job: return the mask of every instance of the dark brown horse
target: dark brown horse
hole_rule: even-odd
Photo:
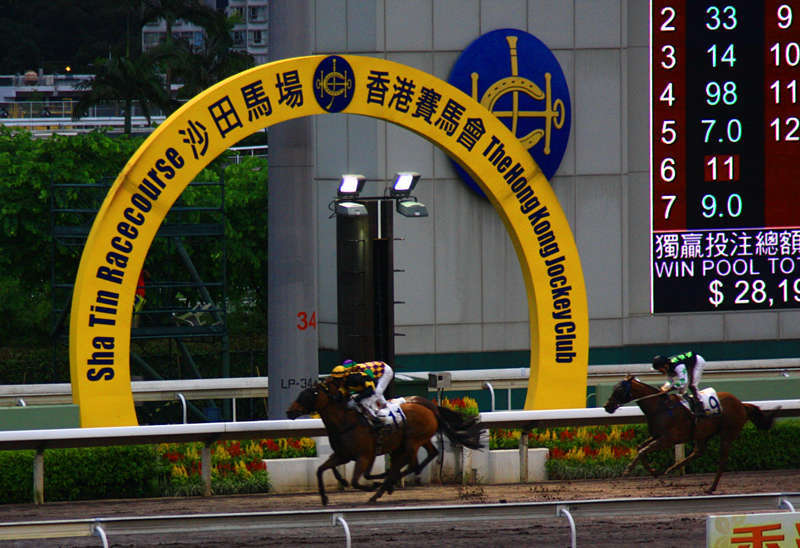
[[[443,432],[453,443],[475,449],[482,448],[479,440],[482,428],[476,419],[466,420],[454,411],[438,406],[429,400],[416,396],[408,397],[401,407],[406,417],[405,425],[401,428],[382,432],[379,436],[374,429],[358,411],[347,407],[347,398],[334,386],[322,382],[302,391],[286,412],[291,419],[313,412],[318,412],[325,425],[333,452],[330,456],[317,470],[318,489],[324,506],[328,501],[322,477],[325,471],[331,468],[339,484],[346,487],[347,483],[335,467],[355,460],[351,484],[354,488],[370,491],[378,490],[369,500],[374,503],[384,492],[393,492],[396,482],[403,476],[410,473],[419,473],[439,452],[430,440],[438,432]],[[391,465],[387,472],[377,475],[370,475],[375,456],[390,453]],[[363,485],[358,482],[362,476],[367,479],[385,479],[382,483]],[[419,464],[417,460],[417,452],[421,446],[427,450],[426,458]]]
[[[650,437],[638,446],[636,458],[626,467],[623,475],[627,475],[637,462],[641,461],[644,467],[655,477],[660,474],[649,465],[646,455],[657,450],[670,448],[679,443],[694,442],[694,449],[687,457],[667,468],[664,474],[677,470],[704,453],[709,439],[716,435],[720,435],[720,451],[717,472],[713,482],[707,492],[712,493],[716,488],[726,466],[731,445],[738,437],[748,419],[752,421],[758,429],[766,430],[771,427],[777,410],[765,413],[755,405],[741,402],[738,398],[728,392],[716,392],[722,412],[695,419],[692,414],[681,402],[679,396],[662,392],[656,388],[641,382],[629,374],[616,385],[604,408],[608,413],[612,413],[623,404],[635,401],[646,417]]]

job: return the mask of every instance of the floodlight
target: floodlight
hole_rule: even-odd
[[[413,172],[399,172],[395,174],[395,178],[391,188],[391,196],[396,198],[399,197],[405,197],[409,196],[420,178],[420,174]]]
[[[406,217],[428,217],[428,211],[425,205],[412,198],[407,199],[401,199],[396,201],[396,208],[397,212]]]
[[[347,197],[356,198],[362,189],[365,183],[365,176],[358,174],[343,174],[340,183],[338,190],[338,197]]]
[[[336,202],[335,207],[335,214],[341,216],[349,217],[366,216],[368,213],[366,208],[363,204],[354,202],[342,201],[344,202]]]

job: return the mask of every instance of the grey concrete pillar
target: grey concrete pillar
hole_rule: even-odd
[[[317,284],[316,234],[317,222],[313,189],[313,121],[308,117],[270,127],[269,134],[268,296],[268,339],[269,419],[286,418],[285,412],[300,390],[318,377]],[[308,30],[313,28],[313,9],[311,0],[278,0],[269,3],[270,23],[270,58],[275,60],[312,54],[313,37]],[[313,89],[304,90],[306,100],[313,100]]]

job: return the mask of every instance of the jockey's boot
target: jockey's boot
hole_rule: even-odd
[[[686,395],[688,401],[689,401],[692,412],[695,418],[705,417],[705,412],[703,406],[699,399],[689,390]]]

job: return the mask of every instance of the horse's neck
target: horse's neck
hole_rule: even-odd
[[[653,395],[660,393],[660,390],[644,383],[634,381],[631,385],[632,389],[631,391],[632,399],[637,400],[636,402],[642,411],[646,413],[648,410],[653,409],[657,406],[661,398]]]
[[[330,401],[324,408],[318,411],[320,417],[327,428],[340,432],[345,431],[352,428],[352,425],[358,421],[357,413],[348,409],[344,406]]]

